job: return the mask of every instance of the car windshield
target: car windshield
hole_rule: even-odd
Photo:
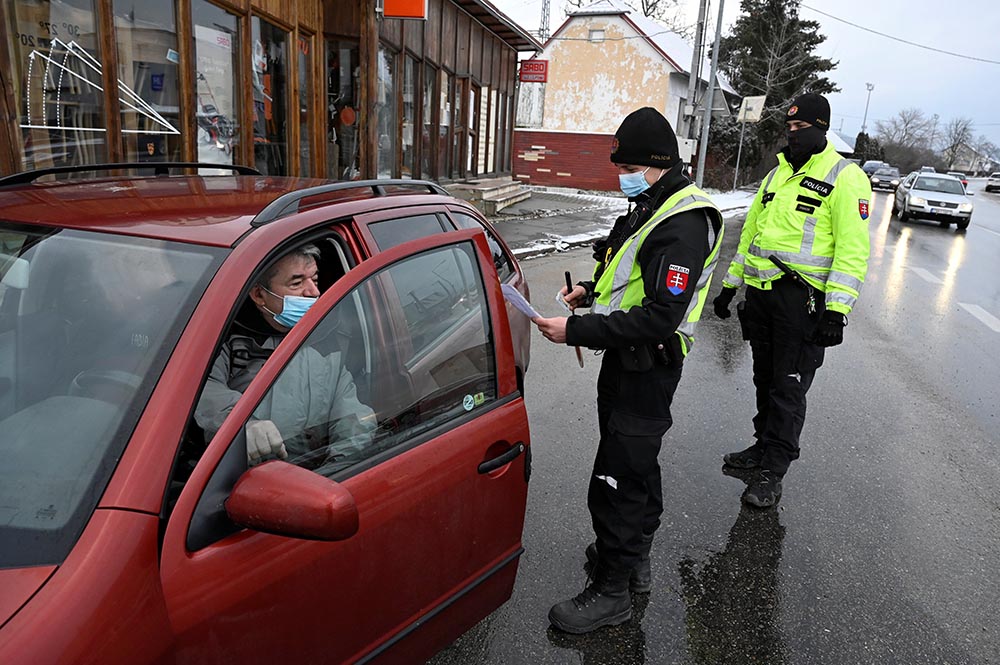
[[[919,177],[916,182],[914,189],[924,190],[925,191],[964,195],[965,190],[960,181],[949,178],[931,177]]]
[[[880,176],[897,177],[898,179],[899,174],[898,170],[894,169],[879,169],[875,174],[876,176]]]
[[[94,509],[188,317],[225,252],[175,243],[79,231],[0,223],[0,460],[0,568],[60,563],[68,554]]]

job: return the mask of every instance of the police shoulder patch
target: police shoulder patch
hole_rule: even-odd
[[[864,199],[859,199],[859,213],[862,220],[868,220],[870,212],[869,209],[869,201]]]
[[[674,264],[670,264],[665,279],[665,285],[668,291],[675,296],[684,292],[688,284],[688,278],[691,271],[686,267]]]

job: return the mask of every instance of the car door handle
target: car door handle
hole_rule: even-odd
[[[505,452],[498,456],[480,463],[477,470],[479,474],[487,474],[509,463],[525,451],[526,445],[522,442],[518,442]]]

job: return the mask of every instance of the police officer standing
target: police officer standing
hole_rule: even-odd
[[[569,633],[583,633],[629,620],[632,611],[630,591],[643,594],[651,589],[649,553],[662,509],[662,490],[658,456],[663,436],[672,423],[670,405],[681,375],[683,361],[692,344],[694,328],[704,306],[723,231],[722,215],[710,199],[684,176],[676,138],[668,121],[656,109],[645,107],[626,116],[615,136],[610,159],[619,169],[620,186],[631,202],[629,213],[618,218],[607,240],[596,244],[594,280],[561,291],[571,307],[592,306],[590,315],[533,319],[545,337],[553,342],[604,350],[598,382],[598,416],[600,440],[587,495],[596,541],[586,549],[593,568],[589,585],[575,597],[555,605],[548,614],[552,625]]]
[[[843,332],[866,275],[869,252],[868,216],[872,192],[868,178],[857,165],[841,157],[826,137],[831,110],[825,97],[811,93],[796,98],[786,113],[787,145],[778,156],[778,165],[765,178],[747,214],[736,254],[713,305],[719,318],[728,318],[730,304],[741,284],[747,284],[746,299],[739,312],[744,337],[751,346],[757,413],[753,420],[755,443],[743,451],[723,455],[726,466],[755,471],[742,500],[757,507],[772,507],[782,495],[782,478],[799,453],[799,436],[804,422],[807,392],[824,357],[824,348],[841,344]]]

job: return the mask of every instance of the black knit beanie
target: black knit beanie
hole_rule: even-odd
[[[825,97],[815,93],[807,93],[798,97],[793,101],[786,114],[786,121],[798,120],[809,123],[825,132],[829,129],[830,117],[831,113],[829,104]]]
[[[612,163],[639,165],[668,169],[680,162],[680,158],[676,136],[670,124],[664,116],[654,108],[645,107],[631,113],[623,120],[614,137],[610,159]]]

